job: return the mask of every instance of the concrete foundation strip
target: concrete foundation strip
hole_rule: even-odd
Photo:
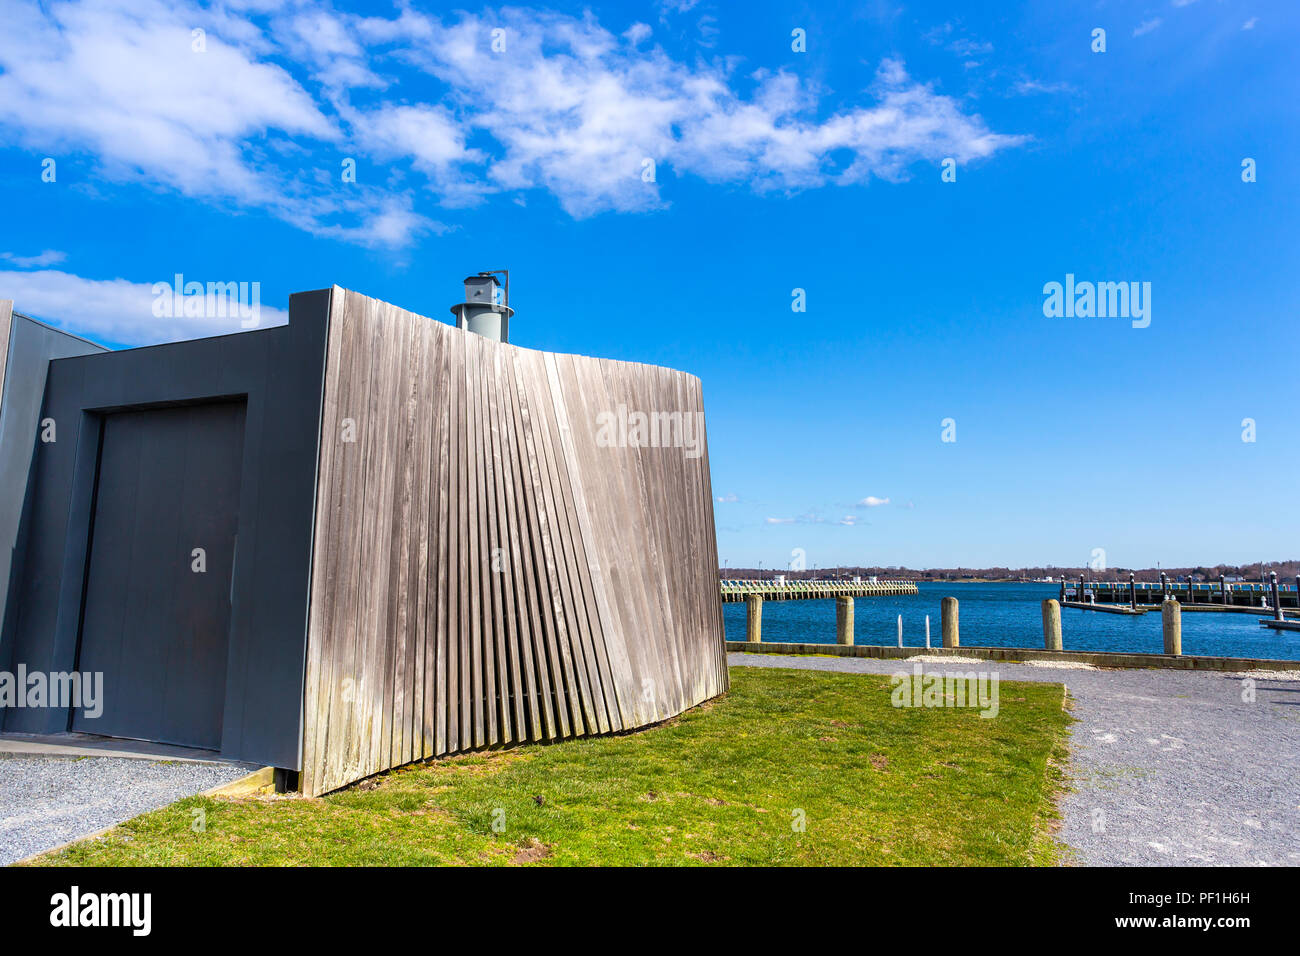
[[[891,646],[727,641],[728,652],[800,655],[819,655],[904,660],[918,655],[973,656],[988,660],[1012,663],[1032,661],[1055,661],[1085,663],[1102,668],[1156,668],[1209,671],[1300,670],[1300,661],[1203,656],[1110,652],[1053,651],[1025,648],[983,647],[962,645],[958,648],[890,647]]]

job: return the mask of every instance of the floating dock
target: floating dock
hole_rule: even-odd
[[[1132,608],[1128,605],[1101,604],[1070,601],[1061,602],[1062,607],[1133,616],[1139,616],[1147,613],[1152,608],[1144,607]]]
[[[1261,626],[1279,630],[1300,632],[1300,620],[1294,620],[1260,619]]]

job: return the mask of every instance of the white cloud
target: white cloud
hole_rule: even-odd
[[[622,41],[588,15],[582,19],[511,8],[490,21],[468,15],[449,26],[412,14],[380,35],[403,38],[409,47],[400,55],[448,85],[462,125],[487,132],[495,143],[486,167],[487,188],[510,190],[548,189],[573,217],[606,211],[640,211],[662,207],[658,183],[643,181],[644,159],[656,162],[656,180],[664,168],[712,181],[748,184],[757,189],[796,189],[834,183],[859,183],[873,177],[901,179],[908,164],[953,156],[966,162],[1023,142],[1023,138],[992,133],[978,116],[966,115],[955,101],[910,78],[900,61],[883,61],[872,90],[875,103],[819,116],[819,99],[800,77],[785,72],[753,74],[754,92],[746,98],[735,90],[729,66],[723,61],[687,64],[669,57],[661,47],[638,49],[645,31],[630,30]],[[503,24],[507,32],[507,53],[493,53],[489,31]],[[849,154],[846,165],[835,162],[839,153]],[[380,105],[379,111],[401,109],[395,105]]]
[[[801,524],[826,524],[828,520],[815,512],[809,512],[792,518],[776,517],[769,517],[765,519],[766,523],[770,525]]]
[[[942,45],[946,50],[958,57],[966,59],[991,53],[995,50],[992,43],[968,36],[956,35],[961,31],[950,21],[928,30],[922,37],[935,46]],[[969,69],[982,65],[980,61],[971,60],[963,65]]]
[[[1241,30],[1253,30],[1258,22],[1258,17],[1251,17],[1242,24]]]
[[[384,87],[388,84],[369,68],[365,47],[355,37],[351,24],[342,17],[321,9],[305,12],[295,12],[277,20],[273,29],[276,35],[283,37],[289,50],[297,59],[311,64],[314,78],[329,88],[358,87]]]
[[[849,514],[842,517],[838,522],[840,525],[852,527],[856,526],[858,522],[858,516]]]
[[[307,48],[314,56],[323,61],[340,57],[358,58],[363,55],[363,48],[351,34],[346,23],[342,19],[323,10],[318,9],[307,12],[294,14],[290,17],[288,25],[295,38]]]
[[[737,495],[733,493],[720,496],[717,496],[716,501],[719,503],[735,503],[739,501],[739,499]]]
[[[395,18],[362,17],[294,4],[240,3],[203,8],[191,0],[68,0],[44,6],[30,0],[5,0],[7,24],[0,36],[0,134],[28,149],[57,157],[72,149],[92,152],[108,178],[159,185],[208,201],[260,208],[312,233],[370,245],[403,246],[422,233],[446,229],[417,208],[414,175],[441,206],[462,207],[503,191],[520,203],[527,191],[548,190],[572,217],[663,208],[659,184],[672,175],[781,191],[906,178],[909,166],[951,156],[966,163],[1017,145],[1026,137],[997,134],[953,99],[910,77],[900,61],[883,60],[865,101],[824,102],[822,93],[794,73],[759,71],[737,78],[737,58],[673,59],[639,22],[617,37],[588,12],[578,17],[511,7],[485,18],[465,13],[443,20],[404,7]],[[358,182],[342,184],[338,164],[345,156],[358,159]],[[199,24],[206,30],[206,53],[193,51],[191,32]],[[492,52],[491,29],[506,29],[507,52]],[[646,158],[657,164],[654,182],[643,178]],[[687,12],[692,0],[672,0],[665,7]]]
[[[442,234],[450,228],[415,212],[409,194],[385,195],[370,200],[357,198],[343,200],[335,207],[323,200],[311,203],[297,222],[303,229],[324,236],[372,248],[399,248],[409,245],[416,237],[428,233]],[[335,208],[340,209],[348,214],[351,225],[324,222]]]
[[[636,22],[621,35],[625,38],[634,46],[649,38],[652,34],[652,28],[644,23]]]
[[[248,18],[182,3],[171,7],[148,0],[55,3],[44,15],[30,2],[11,5],[12,28],[0,33],[0,127],[15,131],[21,144],[55,156],[73,148],[93,151],[109,178],[157,183],[192,197],[262,208],[308,232],[366,246],[401,247],[422,233],[444,228],[413,209],[410,197],[372,183],[343,185],[338,164],[347,151],[332,145],[327,175],[302,176],[281,168],[282,157],[267,155],[267,146],[302,154],[307,163],[320,142],[336,144],[344,134],[340,126],[283,67],[258,58],[277,49],[271,35],[285,36],[288,48],[310,63],[332,60],[336,75],[342,63],[365,52],[333,19],[323,14],[303,14],[287,22],[293,27],[266,33]],[[455,128],[432,129],[436,110],[422,117],[396,113],[387,126],[360,125],[357,138],[380,155],[383,136],[398,136],[403,152],[418,152],[420,167],[437,177],[448,151],[456,147]],[[193,25],[205,25],[204,52],[193,50]],[[436,132],[452,133],[449,145],[433,145]],[[357,71],[345,78],[354,86],[371,82]]]
[[[341,113],[349,119],[358,146],[369,156],[382,162],[400,157],[410,158],[414,167],[426,175],[444,200],[475,201],[483,191],[462,177],[460,167],[464,164],[481,164],[485,157],[480,150],[466,148],[465,131],[445,107],[421,104],[394,106],[370,112],[361,112],[342,106]]]
[[[126,178],[140,173],[189,195],[265,203],[277,198],[280,189],[257,169],[245,143],[271,129],[318,138],[331,138],[335,131],[304,89],[280,66],[255,60],[211,31],[205,36],[206,52],[193,51],[191,29],[213,19],[186,5],[170,6],[148,0],[53,4],[44,16],[35,3],[6,3],[7,25],[0,35],[0,124],[18,131],[22,145],[45,150],[89,149],[95,152],[111,175]]]
[[[962,38],[952,41],[945,48],[959,57],[968,57],[992,52],[994,48],[992,43]]]
[[[673,13],[686,13],[698,5],[699,0],[656,0],[656,5],[662,15]]]
[[[46,250],[34,256],[19,256],[9,252],[0,253],[0,259],[11,263],[19,268],[30,268],[56,264],[66,260],[67,254],[61,251],[53,250]]]
[[[1133,31],[1133,36],[1136,37],[1144,35],[1153,31],[1159,27],[1163,22],[1161,17],[1157,17],[1141,22]]]
[[[879,507],[890,503],[890,497],[881,498],[869,495],[858,502],[858,507]]]
[[[1069,83],[1064,81],[1054,82],[1046,82],[1029,79],[1022,79],[1014,84],[1012,88],[1013,92],[1019,95],[1050,94],[1074,92],[1074,87]]]
[[[35,271],[0,271],[0,298],[12,299],[16,311],[99,342],[127,345],[147,345],[243,331],[239,316],[157,318],[154,314],[153,283],[114,279],[104,280],[90,279],[56,270]],[[289,320],[286,310],[261,305],[258,328],[285,324]],[[172,275],[156,281],[173,282]]]

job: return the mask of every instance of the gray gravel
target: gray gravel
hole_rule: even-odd
[[[12,756],[0,754],[0,865],[7,864],[173,802],[246,775],[251,768],[241,765],[94,757]]]
[[[1058,837],[1073,850],[1074,861],[1086,865],[1300,865],[1300,681],[1255,679],[1255,702],[1243,701],[1244,683],[1240,675],[1164,670],[1072,670],[983,661],[978,665],[923,664],[926,671],[997,671],[1001,679],[1065,683],[1074,699],[1069,771],[1072,791],[1062,799],[1063,825]],[[731,666],[762,666],[888,674],[911,669],[910,662],[860,659],[731,653]]]

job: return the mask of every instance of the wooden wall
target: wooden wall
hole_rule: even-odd
[[[13,301],[0,299],[0,404],[3,401],[3,392],[12,325],[12,311]],[[2,412],[2,403],[0,408]]]
[[[703,414],[701,383],[692,375],[652,366],[541,352],[504,345],[337,287],[332,292],[324,397],[303,717],[303,793],[314,795],[413,760],[478,748],[630,729],[666,719],[728,689],[707,450],[693,458],[681,447],[601,447],[597,416],[618,409]]]

